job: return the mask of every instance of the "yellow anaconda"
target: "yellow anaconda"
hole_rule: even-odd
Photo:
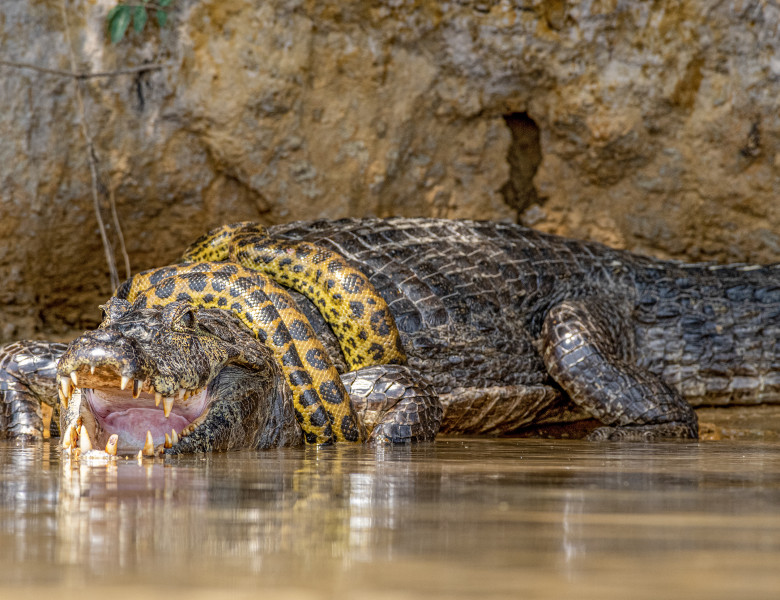
[[[301,293],[314,303],[337,337],[349,369],[353,370],[366,366],[382,364],[405,364],[406,358],[396,326],[386,302],[376,291],[365,275],[353,267],[339,254],[319,245],[307,242],[276,239],[268,236],[264,228],[258,224],[245,222],[219,227],[202,236],[185,251],[182,259],[188,262],[219,261],[228,260],[239,263],[248,268],[265,272],[278,283]]]
[[[240,265],[226,262],[204,262],[185,265],[170,266],[139,273],[120,287],[116,295],[131,302],[139,300],[148,307],[163,306],[175,301],[185,301],[204,308],[221,308],[232,312],[263,341],[272,349],[293,392],[296,415],[309,443],[327,443],[333,441],[362,442],[367,436],[335,369],[308,322],[286,290],[264,274],[249,270]]]

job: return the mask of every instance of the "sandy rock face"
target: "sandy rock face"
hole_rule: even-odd
[[[676,4],[636,2],[412,2],[195,0],[178,2],[167,29],[152,24],[113,47],[107,40],[104,20],[113,0],[44,0],[0,3],[0,39],[5,60],[68,71],[101,72],[149,63],[166,65],[155,71],[79,80],[16,66],[2,66],[0,176],[3,202],[0,206],[0,339],[90,327],[100,315],[95,307],[111,293],[93,205],[92,182],[75,90],[80,85],[97,164],[98,198],[112,244],[119,247],[108,198],[113,195],[133,271],[173,261],[187,243],[215,224],[253,219],[267,224],[294,219],[392,214],[519,220],[546,231],[592,239],[654,255],[696,260],[777,261],[780,256],[780,166],[777,101],[780,96],[780,9],[766,3],[682,1]]]

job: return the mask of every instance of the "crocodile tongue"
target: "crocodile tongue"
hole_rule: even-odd
[[[104,448],[112,434],[118,435],[117,449],[121,452],[138,451],[146,446],[147,435],[151,435],[153,445],[170,447],[173,440],[185,436],[208,413],[209,397],[206,388],[193,390],[179,389],[165,398],[143,379],[120,376],[110,367],[102,365],[95,368],[83,364],[78,370],[71,373],[69,378],[61,378],[62,396],[69,401],[75,385],[81,389],[85,402],[81,410],[87,409],[94,418],[95,430],[89,432],[92,443],[98,448]]]
[[[138,398],[134,398],[129,393],[118,394],[113,390],[86,388],[84,392],[89,407],[95,418],[98,425],[97,445],[101,448],[114,432],[118,435],[118,451],[130,451],[140,449],[144,447],[147,431],[151,433],[154,445],[164,444],[166,433],[170,438],[172,429],[179,435],[203,413],[207,403],[205,390],[183,401],[174,404],[167,418],[163,407],[156,407],[151,394],[140,394]]]

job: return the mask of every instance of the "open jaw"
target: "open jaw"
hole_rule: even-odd
[[[181,438],[186,437],[206,418],[211,403],[207,387],[192,389],[180,388],[167,397],[156,391],[148,379],[138,379],[119,375],[111,369],[100,368],[97,373],[87,368],[71,372],[70,377],[60,377],[60,393],[66,407],[76,389],[81,392],[78,426],[69,424],[62,438],[63,448],[74,450],[78,448],[83,452],[90,449],[105,450],[108,454],[141,452],[148,456],[161,453],[167,448],[173,448]]]

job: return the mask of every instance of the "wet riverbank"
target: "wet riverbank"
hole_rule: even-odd
[[[578,441],[459,439],[411,448],[374,449],[358,447],[289,449],[150,460],[122,460],[108,465],[63,465],[55,445],[0,444],[0,546],[4,575],[0,590],[4,596],[55,594],[59,597],[161,598],[185,592],[188,598],[280,597],[285,598],[482,598],[505,597],[544,598],[775,597],[780,586],[780,444],[758,441],[640,444],[594,444]]]

